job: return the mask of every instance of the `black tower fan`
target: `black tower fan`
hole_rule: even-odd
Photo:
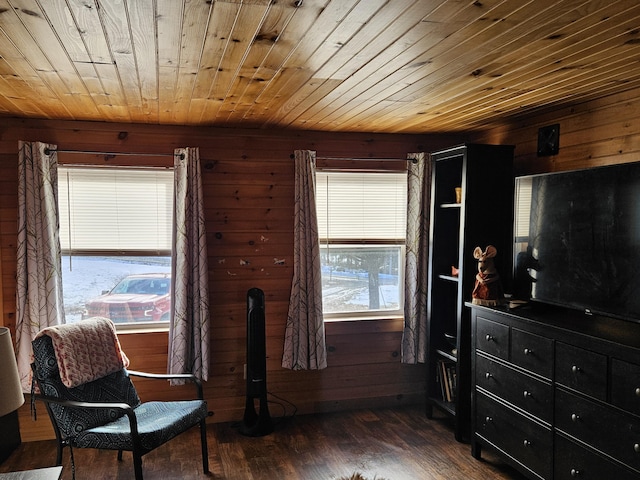
[[[250,288],[247,294],[247,355],[246,378],[246,405],[242,424],[239,432],[247,436],[263,436],[273,432],[273,424],[268,409],[266,379],[266,344],[265,323],[264,292],[257,288]],[[259,398],[259,413],[256,412],[255,400]]]

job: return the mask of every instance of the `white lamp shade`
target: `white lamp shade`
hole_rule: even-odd
[[[11,337],[10,330],[5,327],[0,327],[0,416],[3,416],[16,410],[24,403],[24,399]]]

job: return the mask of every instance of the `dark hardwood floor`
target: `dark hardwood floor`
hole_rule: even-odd
[[[193,429],[142,458],[145,480],[164,479],[271,480],[336,480],[358,472],[370,480],[456,480],[525,480],[522,476],[489,453],[483,452],[483,460],[477,461],[471,456],[469,445],[456,442],[447,418],[437,415],[431,420],[426,419],[423,408],[416,406],[399,409],[365,410],[317,415],[300,415],[278,423],[273,433],[262,437],[245,437],[238,433],[237,426],[232,424],[211,424],[208,431],[210,468],[210,476],[202,474],[198,429]],[[133,479],[131,456],[125,452],[123,462],[117,462],[116,452],[75,449],[76,480]],[[55,462],[55,443],[51,441],[23,443],[0,467],[0,473],[52,466]],[[63,480],[72,479],[68,448],[63,459]]]

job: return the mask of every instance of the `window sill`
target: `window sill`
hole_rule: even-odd
[[[348,315],[324,318],[324,323],[345,322],[350,322],[373,321],[395,321],[404,319],[404,315],[389,315],[379,314],[381,315],[359,316],[348,316]]]
[[[116,325],[116,330],[118,335],[131,334],[158,333],[169,333],[169,324],[167,323],[162,325],[146,324],[129,324],[131,325],[124,324]]]

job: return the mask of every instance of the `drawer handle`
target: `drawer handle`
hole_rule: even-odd
[[[640,443],[636,443],[635,445],[634,443],[634,450],[636,453],[640,453]]]
[[[532,349],[526,348],[524,348],[523,353],[526,355],[530,355],[534,353]]]
[[[576,365],[573,365],[571,369],[574,374],[582,371],[582,369]]]
[[[526,447],[530,447],[531,445],[531,441],[525,439],[523,443],[524,446]]]
[[[578,422],[580,420],[580,416],[579,415],[574,413],[574,414],[571,415],[571,420],[574,422]]]
[[[487,372],[485,374],[485,378],[488,379],[492,378],[494,376],[491,373]]]
[[[532,393],[528,391],[525,390],[523,393],[524,398],[530,398],[532,397]]]
[[[493,418],[489,416],[488,415],[485,419],[485,422],[488,423],[492,422],[493,420]]]
[[[494,339],[494,337],[492,335],[488,334],[487,333],[485,337],[486,341],[493,341]]]
[[[573,477],[577,477],[581,475],[581,472],[579,470],[575,469],[571,469],[570,474]]]
[[[635,390],[635,392],[636,396],[640,397],[640,387],[637,387]]]

